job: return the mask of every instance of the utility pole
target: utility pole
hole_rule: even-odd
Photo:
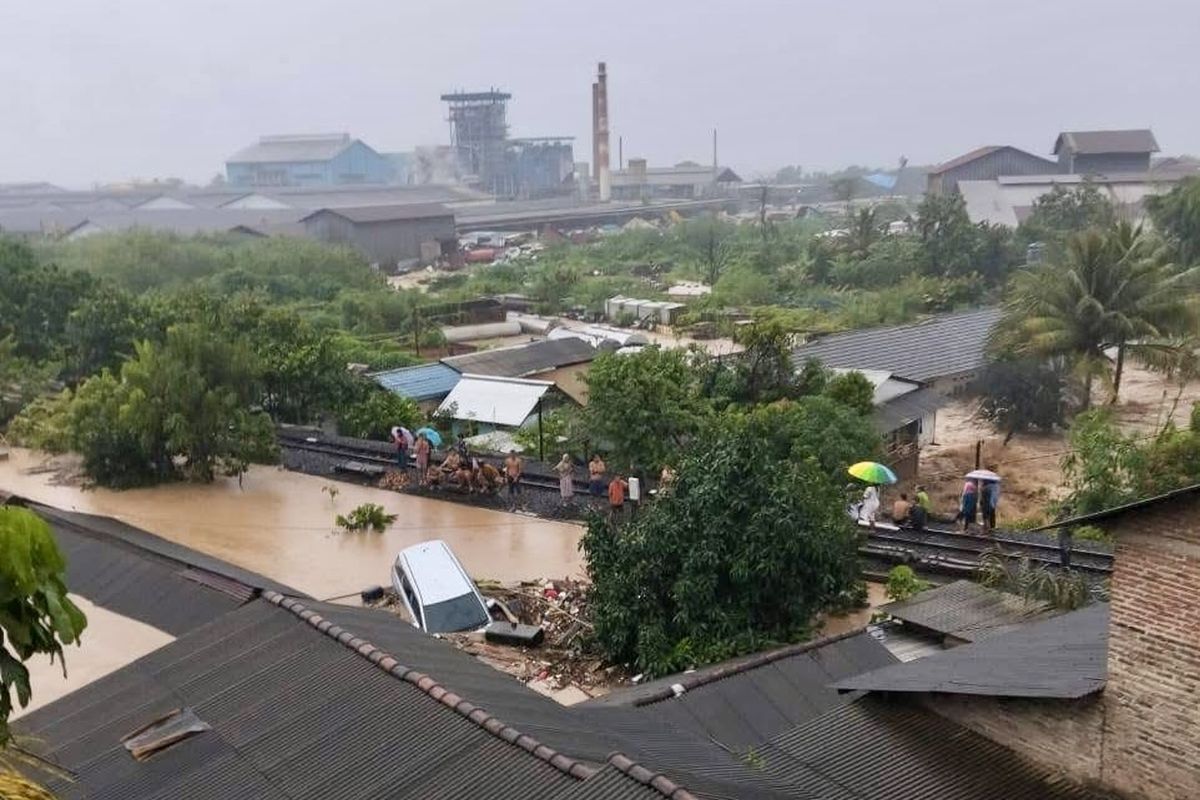
[[[974,468],[977,470],[981,468],[981,453],[983,441],[981,440],[977,440],[975,450],[975,464]]]
[[[415,355],[420,356],[420,305],[414,307],[414,319],[413,342]]]
[[[538,432],[539,454],[539,460],[544,463],[545,462],[542,417],[542,399],[539,398],[537,407],[538,413]]]

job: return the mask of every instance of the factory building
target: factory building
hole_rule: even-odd
[[[382,184],[391,181],[393,167],[389,160],[361,141],[345,133],[334,134],[266,136],[230,157],[226,162],[227,181],[234,186],[327,186],[347,184]]]
[[[371,262],[388,272],[404,262],[429,262],[444,254],[453,252],[457,246],[454,212],[439,203],[397,206],[372,206],[325,208],[313,212],[299,220],[306,234],[323,242],[352,246]]]

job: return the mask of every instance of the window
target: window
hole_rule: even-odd
[[[424,629],[430,633],[450,632],[476,629],[490,622],[490,617],[473,592],[455,598],[426,606],[423,610],[425,621]]]

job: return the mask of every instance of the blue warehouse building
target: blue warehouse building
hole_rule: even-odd
[[[384,184],[392,181],[394,167],[391,161],[361,141],[345,133],[335,134],[264,136],[256,143],[231,156],[226,162],[227,181],[237,186],[324,186],[354,184]]]

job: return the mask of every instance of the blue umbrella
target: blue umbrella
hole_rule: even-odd
[[[429,427],[424,427],[417,430],[416,433],[419,437],[422,433],[434,448],[440,448],[442,445],[442,439],[439,433],[435,430]]]

